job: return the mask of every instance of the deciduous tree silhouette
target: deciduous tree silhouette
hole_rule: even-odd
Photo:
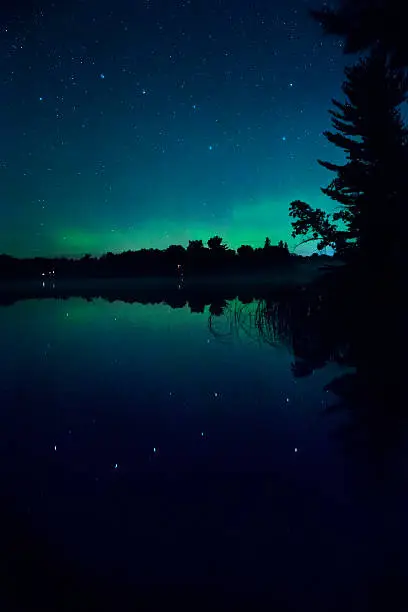
[[[243,258],[251,256],[254,252],[254,250],[252,246],[248,245],[241,245],[237,250],[238,255]]]
[[[184,264],[186,255],[186,249],[181,245],[171,245],[165,250],[166,257],[171,265],[176,266]]]
[[[208,247],[211,251],[216,252],[223,252],[227,250],[227,245],[223,243],[223,239],[217,235],[215,236],[210,238],[207,242]]]
[[[293,218],[292,225],[293,230],[292,237],[303,236],[304,238],[300,244],[312,241],[318,241],[317,246],[318,250],[322,250],[329,245],[336,249],[340,233],[337,225],[333,223],[331,215],[318,208],[314,209],[308,204],[299,200],[291,202],[289,209],[289,216]]]
[[[205,269],[205,265],[208,253],[204,245],[202,240],[190,240],[186,250],[186,254],[187,272],[190,273],[194,270],[201,272]]]
[[[191,254],[192,253],[198,253],[205,249],[204,245],[202,240],[189,240],[189,243],[187,247],[187,252]]]

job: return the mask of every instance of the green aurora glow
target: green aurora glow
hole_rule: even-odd
[[[321,133],[331,125],[328,110],[333,96],[339,96],[345,59],[337,42],[322,36],[319,26],[308,17],[307,2],[296,0],[288,6],[286,0],[257,2],[258,12],[248,3],[224,0],[222,12],[217,1],[210,0],[198,19],[193,6],[182,4],[172,9],[162,0],[149,4],[121,0],[113,6],[104,0],[96,5],[73,0],[68,6],[53,7],[44,2],[40,18],[10,19],[0,36],[2,55],[0,173],[0,252],[21,256],[75,256],[149,248],[161,248],[219,234],[234,250],[244,243],[260,247],[268,235],[274,244],[283,238],[293,248],[288,206],[296,198],[330,209],[332,203],[319,192],[331,180],[330,174],[316,163],[318,158],[338,161],[338,155]],[[243,26],[231,27],[231,20]]]

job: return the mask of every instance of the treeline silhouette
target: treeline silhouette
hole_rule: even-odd
[[[298,256],[290,253],[287,244],[281,241],[276,245],[272,245],[270,239],[266,238],[264,248],[254,248],[249,245],[242,245],[236,251],[228,247],[218,235],[210,238],[205,246],[202,240],[191,240],[186,248],[181,245],[171,245],[164,250],[152,249],[131,250],[117,254],[109,252],[99,257],[92,257],[89,253],[78,259],[70,258],[42,258],[22,259],[0,254],[0,279],[57,278],[142,277],[156,276],[182,279],[186,276],[214,275],[230,273],[248,273],[290,265]]]

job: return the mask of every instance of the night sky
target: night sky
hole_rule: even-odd
[[[330,126],[331,97],[341,97],[342,68],[352,60],[342,54],[341,41],[325,36],[306,10],[322,4],[317,0],[109,0],[31,1],[31,6],[17,0],[0,11],[0,216],[0,252],[21,256],[99,254],[103,252],[166,246],[218,234],[234,249],[243,243],[261,246],[267,234],[274,243],[283,238],[292,246],[288,206],[294,198],[331,209],[331,201],[319,192],[333,177],[316,163],[317,158],[339,160],[339,154],[321,133]]]

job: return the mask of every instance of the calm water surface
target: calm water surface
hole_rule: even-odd
[[[135,584],[218,585],[229,591],[267,590],[290,605],[313,600],[316,609],[354,609],[395,586],[406,574],[406,480],[402,460],[396,457],[390,470],[379,474],[367,460],[348,454],[339,434],[350,417],[343,412],[328,415],[327,410],[337,399],[323,388],[341,369],[332,364],[308,377],[295,379],[291,369],[293,357],[289,346],[263,342],[251,326],[251,306],[246,307],[244,320],[225,314],[209,323],[209,311],[193,315],[188,308],[72,298],[67,300],[26,300],[0,309],[1,361],[1,478],[3,504],[11,516],[18,515],[32,535],[51,550],[53,557],[86,576],[112,577]],[[239,303],[231,303],[228,312],[235,312]]]

